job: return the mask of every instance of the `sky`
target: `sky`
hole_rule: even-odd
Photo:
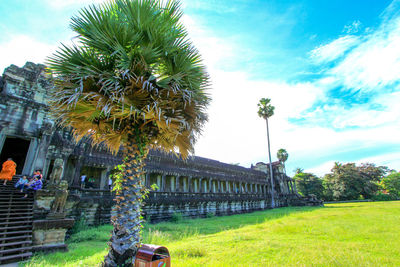
[[[400,170],[400,1],[375,0],[185,0],[181,1],[184,12],[183,23],[187,27],[191,40],[200,52],[211,78],[212,85],[209,92],[213,100],[209,108],[209,122],[205,125],[202,136],[195,147],[196,155],[247,167],[261,161],[268,162],[267,137],[265,121],[257,116],[257,103],[262,97],[269,98],[276,111],[269,121],[272,160],[276,160],[276,152],[283,147],[290,154],[285,166],[290,176],[297,167],[321,176],[330,172],[334,162],[370,162]],[[70,17],[77,14],[82,7],[100,3],[104,0],[0,0],[0,71],[12,64],[23,66],[26,61],[41,63],[59,47],[61,43],[69,44],[75,35],[69,28]]]

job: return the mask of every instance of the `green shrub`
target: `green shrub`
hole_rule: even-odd
[[[377,201],[387,201],[396,200],[396,197],[392,195],[388,194],[385,194],[381,192],[378,192],[377,194],[371,197],[372,200]]]
[[[174,222],[179,222],[183,220],[183,214],[178,212],[174,212],[171,217],[171,221]]]
[[[75,222],[70,232],[72,235],[77,233],[88,229],[89,228],[87,222],[84,212],[79,218],[78,220],[75,220]]]
[[[210,218],[215,217],[215,214],[213,212],[209,212],[206,214],[206,218]]]
[[[77,243],[87,241],[92,241],[107,242],[110,238],[112,227],[111,225],[101,225],[103,226],[93,227],[89,227],[85,230],[82,230],[76,233],[71,236],[68,242],[71,243]]]

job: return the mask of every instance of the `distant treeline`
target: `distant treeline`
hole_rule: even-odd
[[[354,163],[349,163],[343,164],[336,162],[330,172],[321,178],[311,173],[304,172],[302,169],[297,169],[294,177],[298,192],[302,195],[314,195],[325,201],[355,200],[360,199],[385,200],[393,200],[400,199],[400,173],[385,166],[377,166],[371,163],[364,163],[358,166]]]

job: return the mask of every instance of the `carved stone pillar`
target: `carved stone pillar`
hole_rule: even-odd
[[[192,192],[192,177],[188,176],[188,191],[189,193]]]
[[[79,187],[80,185],[80,176],[82,165],[82,158],[81,156],[76,159],[76,161],[75,170],[73,175],[73,179],[72,186],[75,187]]]
[[[163,193],[166,189],[166,175],[164,174],[162,175],[161,186],[161,190]]]
[[[35,170],[39,169],[43,171],[45,166],[46,157],[48,150],[48,148],[50,144],[53,131],[52,124],[49,122],[45,122],[41,128],[40,131],[41,138],[40,136],[38,147],[40,148],[37,153],[36,155],[34,164],[33,169]]]
[[[203,193],[204,190],[203,189],[202,182],[203,178],[199,178],[198,181],[199,179],[199,193]]]
[[[209,181],[209,187],[208,192],[213,192],[212,181],[214,180],[210,178]]]
[[[177,175],[175,178],[175,191],[178,192],[180,191],[180,187],[179,184],[180,186],[179,181],[180,175]]]
[[[151,184],[150,186],[150,172],[147,171],[145,177],[145,186],[148,188],[150,188]]]

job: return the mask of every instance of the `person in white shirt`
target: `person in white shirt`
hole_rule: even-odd
[[[85,184],[86,176],[84,173],[81,177],[81,188],[85,188]]]
[[[108,183],[109,189],[110,190],[112,190],[112,186],[113,182],[110,176]]]

